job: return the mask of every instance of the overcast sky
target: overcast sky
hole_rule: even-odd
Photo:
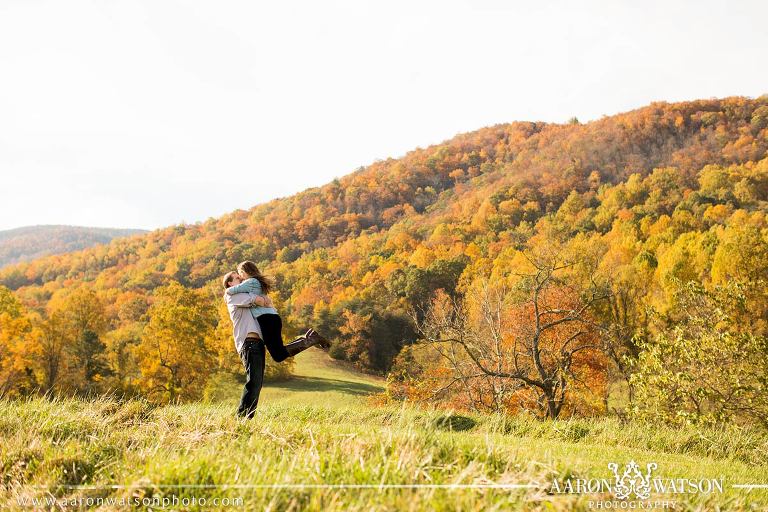
[[[302,2],[210,1],[0,0],[0,229],[39,224],[151,228],[201,220],[323,184],[358,167],[491,124],[521,120],[563,122],[573,116],[586,121],[663,100],[673,101],[734,95],[758,96],[768,92],[768,29],[768,1],[636,1],[575,2],[519,1],[312,1]]]

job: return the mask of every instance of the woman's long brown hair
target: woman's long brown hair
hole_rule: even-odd
[[[259,270],[254,262],[250,261],[243,261],[238,266],[238,271],[256,279],[261,283],[263,294],[268,294],[274,287],[274,283],[272,279],[262,274]]]

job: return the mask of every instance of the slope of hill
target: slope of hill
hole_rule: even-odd
[[[614,419],[563,419],[555,424],[520,415],[459,414],[404,405],[397,407],[369,407],[357,388],[350,389],[338,372],[331,378],[309,371],[324,386],[322,399],[299,390],[291,397],[277,395],[269,388],[252,421],[236,420],[231,402],[178,404],[155,407],[142,400],[43,398],[0,400],[0,430],[5,440],[0,446],[0,504],[11,510],[51,510],[87,500],[95,508],[111,510],[185,508],[183,500],[207,500],[207,507],[288,510],[593,510],[590,501],[617,503],[611,493],[553,492],[553,479],[613,479],[607,465],[657,462],[653,478],[693,478],[698,482],[722,479],[722,491],[663,493],[653,488],[650,504],[660,500],[682,510],[760,510],[768,503],[768,490],[746,490],[734,485],[763,482],[768,466],[765,459],[766,434],[729,425],[723,429],[647,427]]]
[[[312,349],[297,355],[291,378],[266,382],[260,397],[260,404],[303,405],[311,404],[320,406],[335,407],[346,405],[354,405],[369,395],[384,392],[386,383],[383,378],[362,373],[348,363],[330,358],[326,352],[316,349]],[[242,389],[242,375],[230,375],[220,382],[215,389],[209,389],[207,401],[228,405],[235,411]]]
[[[42,284],[63,275],[75,280],[93,280],[101,271],[108,277],[119,267],[123,283],[150,289],[170,278],[181,279],[193,286],[202,286],[245,255],[259,261],[290,262],[315,249],[335,247],[361,234],[380,232],[403,220],[424,220],[421,214],[446,212],[458,221],[478,204],[478,200],[499,192],[513,194],[520,203],[535,202],[543,209],[530,219],[555,211],[572,190],[583,192],[596,185],[619,183],[635,172],[644,177],[659,167],[674,166],[685,180],[695,179],[695,173],[707,164],[728,165],[761,160],[768,149],[768,95],[757,99],[733,98],[672,104],[656,103],[644,108],[581,125],[520,122],[480,129],[428,148],[414,150],[402,158],[378,162],[324,186],[193,225],[174,226],[65,257],[56,256],[2,270],[0,283],[13,288]],[[461,211],[451,212],[451,204],[466,202]],[[143,279],[129,279],[126,275],[143,275]],[[172,273],[166,264],[176,259]]]
[[[79,250],[99,244],[105,244],[118,237],[123,237],[146,232],[146,230],[101,228],[58,225],[39,225],[0,231],[0,267],[12,264],[31,260],[53,254],[61,254]]]
[[[144,314],[170,282],[220,295],[219,277],[241,260],[252,259],[278,280],[275,298],[290,333],[310,324],[335,339],[332,356],[381,373],[391,369],[400,351],[417,337],[408,309],[425,305],[434,290],[441,288],[455,295],[483,276],[503,279],[510,274],[516,251],[550,237],[590,249],[610,274],[642,277],[644,286],[632,290],[633,304],[621,304],[626,328],[640,328],[645,303],[671,304],[671,279],[679,277],[703,283],[725,282],[740,273],[755,278],[766,274],[762,248],[768,205],[768,96],[654,104],[634,111],[583,124],[512,123],[485,128],[369,166],[329,184],[199,224],[174,226],[69,254],[50,256],[0,269],[0,284],[12,289],[27,308],[47,318],[74,289],[92,290],[103,303],[106,317],[105,337],[114,374],[134,386],[151,385],[140,370],[143,344],[151,339],[141,334],[148,325]],[[216,322],[200,322],[208,330]]]

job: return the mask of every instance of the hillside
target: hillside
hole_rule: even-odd
[[[117,283],[149,290],[173,278],[195,286],[203,286],[245,255],[257,261],[289,263],[315,250],[335,248],[356,237],[417,223],[425,231],[442,215],[458,222],[472,220],[465,216],[496,193],[512,195],[523,205],[536,202],[537,212],[520,211],[525,220],[534,221],[545,213],[555,212],[571,191],[585,192],[599,185],[620,183],[634,173],[645,177],[656,168],[675,167],[682,180],[691,180],[705,164],[729,165],[761,160],[768,149],[768,95],[757,99],[733,98],[672,104],[662,103],[581,125],[522,122],[485,128],[424,149],[417,149],[400,158],[375,163],[329,184],[201,223],[175,226],[64,257],[56,256],[5,269],[0,274],[0,283],[13,289],[41,285],[62,275],[71,280],[116,282],[115,272],[122,274]],[[413,235],[424,236],[415,229]]]
[[[140,394],[162,390],[163,400],[200,398],[208,375],[194,368],[239,370],[228,329],[228,318],[217,315],[220,276],[244,259],[251,259],[277,279],[276,301],[290,335],[311,325],[334,340],[331,356],[372,372],[390,373],[393,397],[432,400],[431,389],[443,389],[452,367],[411,349],[419,335],[412,312],[421,320],[439,288],[452,300],[471,296],[487,281],[519,289],[518,275],[527,268],[523,253],[557,250],[592,262],[596,275],[572,275],[573,287],[556,290],[564,304],[586,295],[574,292],[578,286],[599,285],[611,289],[610,302],[590,310],[594,318],[611,324],[610,350],[565,362],[581,384],[570,388],[566,413],[599,414],[611,408],[610,385],[628,376],[625,361],[642,355],[639,343],[665,334],[664,328],[682,319],[681,282],[701,285],[700,295],[734,282],[745,296],[730,318],[738,335],[763,336],[767,330],[768,298],[759,283],[768,278],[768,95],[755,99],[737,97],[676,103],[659,103],[585,124],[512,123],[487,127],[393,159],[378,162],[324,186],[198,224],[174,226],[65,255],[50,256],[0,269],[0,284],[10,289],[18,333],[13,340],[37,339],[54,354],[59,368],[43,367],[24,341],[12,341],[15,352],[0,368],[0,383],[11,389],[95,390],[115,387]],[[157,365],[157,339],[167,340],[174,353],[182,353],[171,326],[160,325],[166,311],[177,306],[186,307],[194,319],[179,336],[194,332],[197,350],[175,360],[172,370]],[[470,402],[467,396],[444,393],[459,408],[516,410],[538,400],[528,394]],[[85,328],[77,320],[94,304],[97,321]],[[478,397],[492,396],[498,387],[480,379]],[[51,341],[63,335],[68,351]],[[78,376],[62,380],[68,368]]]
[[[296,359],[291,378],[286,380],[268,381],[262,391],[259,404],[279,404],[287,406],[298,406],[310,404],[328,407],[336,407],[356,404],[370,395],[385,392],[385,379],[359,372],[347,363],[331,359],[325,352],[315,349],[311,349],[300,354]],[[216,389],[208,394],[208,401],[236,409],[242,388],[242,375],[232,375],[218,384]]]
[[[94,509],[104,499],[105,509],[125,509],[128,502],[143,510],[173,507],[173,499],[241,500],[238,506],[253,509],[346,511],[351,510],[592,510],[589,500],[611,500],[611,494],[550,494],[553,478],[611,478],[607,466],[611,462],[659,463],[654,478],[723,479],[723,493],[670,495],[654,492],[652,500],[676,501],[675,510],[755,510],[768,504],[768,493],[760,489],[749,492],[733,485],[762,481],[768,467],[764,454],[768,441],[763,433],[728,426],[725,430],[659,428],[652,431],[612,419],[569,419],[553,424],[522,415],[457,414],[436,409],[419,409],[412,406],[370,407],[367,396],[380,385],[327,359],[323,352],[310,350],[297,358],[299,378],[287,389],[272,384],[266,388],[255,418],[249,422],[233,418],[235,397],[220,402],[154,406],[144,401],[104,398],[95,400],[59,399],[0,400],[0,431],[5,441],[0,446],[0,502],[10,509],[56,509],[51,500],[93,499]]]
[[[0,231],[0,268],[15,263],[23,262],[54,254],[61,254],[81,250],[99,244],[105,244],[118,237],[123,237],[146,232],[146,230],[101,228],[55,225],[41,225],[24,227],[8,230]]]

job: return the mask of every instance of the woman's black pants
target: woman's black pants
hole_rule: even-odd
[[[265,367],[265,347],[264,342],[256,338],[247,338],[244,342],[240,356],[246,371],[246,380],[237,413],[241,417],[253,418],[263,384]]]
[[[266,347],[274,361],[281,362],[290,356],[286,348],[283,343],[282,332],[282,324],[281,317],[276,314],[261,314],[256,319],[259,324]]]

